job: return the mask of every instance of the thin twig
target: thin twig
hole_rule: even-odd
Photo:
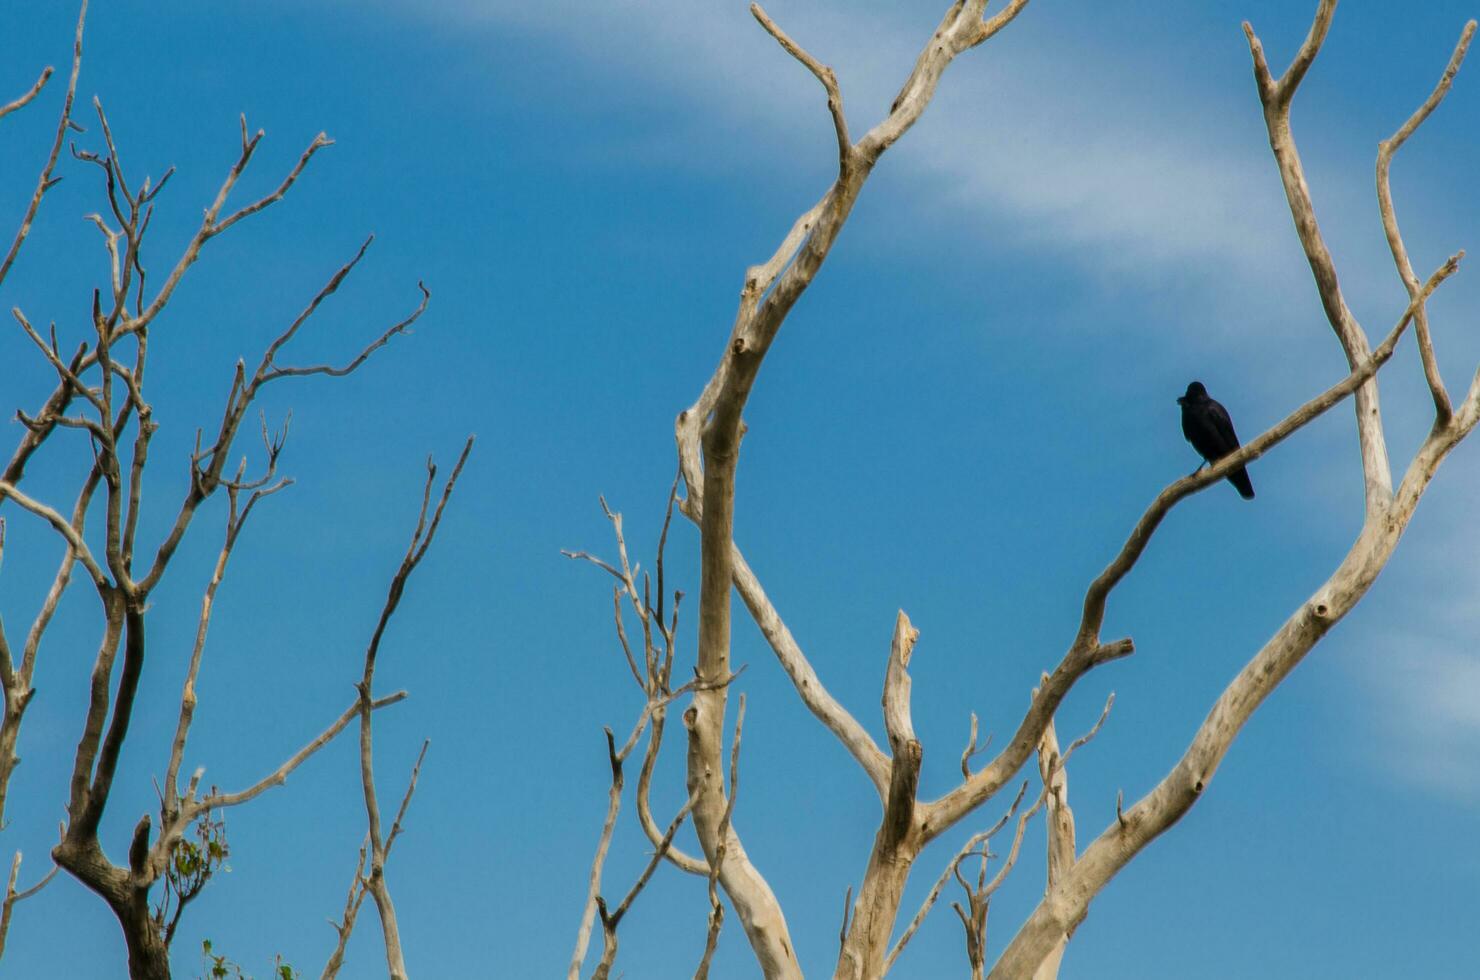
[[[29,104],[40,92],[54,72],[54,67],[48,66],[42,70],[37,80],[28,91],[11,102],[0,107],[0,119],[5,116]]]
[[[71,123],[71,114],[80,68],[83,32],[89,0],[82,0],[74,38],[72,67],[67,90],[58,122],[53,143],[19,227],[5,256],[0,262],[0,284],[4,281],[22,246],[27,237],[44,195],[55,183],[51,176],[57,162],[67,129]],[[42,84],[46,76],[43,72]]]
[[[14,906],[40,892],[55,876],[60,869],[54,864],[51,868],[37,883],[26,889],[18,891],[16,887],[22,860],[22,852],[18,850],[14,854],[3,901],[0,905],[0,956],[3,956]]]
[[[352,933],[366,893],[366,881],[363,875],[369,845],[368,836],[366,842],[359,848],[357,864],[346,901],[344,913],[339,924],[330,919],[330,924],[335,928],[337,936],[336,948],[331,955],[321,975],[321,980],[333,980],[342,966],[347,944]],[[386,840],[384,850],[387,857],[402,829],[404,817],[416,787],[421,766],[430,743],[428,738],[423,743],[411,773],[406,790]]]
[[[372,713],[372,689],[379,648],[387,626],[398,606],[411,575],[425,555],[436,535],[445,509],[471,452],[475,438],[469,436],[428,520],[428,505],[437,470],[430,456],[427,461],[427,476],[416,526],[404,558],[392,579],[382,611],[366,650],[362,678],[357,687],[360,697],[360,764],[362,788],[368,823],[368,838],[370,849],[370,870],[365,887],[375,902],[381,923],[388,969],[391,980],[405,980],[406,970],[396,914],[384,873],[389,847],[388,838],[382,835],[379,802],[374,783]]]
[[[917,931],[933,907],[946,883],[960,863],[981,844],[995,836],[1015,814],[1025,795],[1029,783],[1024,780],[1012,804],[995,825],[970,837],[943,870],[917,912],[886,958],[885,973],[892,969],[895,962],[907,944]]]

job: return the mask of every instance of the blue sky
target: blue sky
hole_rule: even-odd
[[[283,470],[299,481],[255,515],[218,598],[186,767],[231,790],[265,774],[348,705],[362,653],[415,515],[426,452],[449,464],[470,431],[479,441],[443,527],[383,646],[377,685],[412,693],[376,723],[381,794],[394,798],[424,736],[433,740],[409,823],[388,867],[410,968],[419,977],[556,976],[569,958],[608,786],[602,725],[626,730],[640,707],[611,632],[607,581],[558,549],[613,550],[597,494],[624,512],[634,556],[649,564],[674,466],[672,422],[712,372],[743,276],[824,189],[836,154],[820,91],[736,3],[377,3],[94,4],[78,94],[103,100],[130,176],[179,168],[160,204],[146,263],[171,263],[237,152],[237,113],[268,131],[241,198],[270,189],[320,129],[336,139],[284,202],[211,243],[153,335],[155,439],[143,538],[155,541],[173,516],[195,427],[215,420],[237,357],[253,360],[370,231],[378,235],[363,265],[297,343],[305,363],[353,351],[415,305],[418,278],[433,296],[418,327],[351,379],[282,385],[264,400],[271,419],[294,410]],[[949,788],[972,710],[1002,739],[1072,636],[1083,592],[1157,490],[1198,462],[1180,434],[1174,397],[1198,377],[1250,437],[1345,372],[1294,237],[1264,133],[1239,20],[1251,19],[1278,66],[1302,40],[1314,4],[1036,3],[1008,31],[953,65],[925,119],[884,158],[824,270],[786,325],[752,397],[739,477],[737,540],[832,693],[880,737],[876,707],[896,608],[923,631],[911,670],[927,795]],[[1480,534],[1472,524],[1480,449],[1463,444],[1435,481],[1397,555],[1371,594],[1254,716],[1198,807],[1107,887],[1069,947],[1064,977],[1455,976],[1473,968],[1480,731]],[[1133,635],[1139,652],[1085,678],[1060,712],[1061,735],[1089,727],[1110,689],[1118,701],[1104,730],[1070,767],[1070,796],[1085,840],[1165,773],[1229,678],[1339,561],[1361,520],[1361,477],[1349,407],[1342,406],[1253,466],[1254,503],[1219,485],[1179,506],[1110,605],[1106,636]],[[1383,243],[1371,181],[1374,151],[1431,89],[1473,7],[1445,1],[1405,8],[1348,0],[1296,102],[1295,124],[1319,213],[1355,313],[1380,336],[1406,305]],[[878,816],[873,789],[800,705],[755,628],[737,619],[734,648],[748,702],[738,827],[783,904],[806,971],[830,971],[844,889],[861,875]],[[233,868],[190,908],[176,943],[176,975],[195,976],[201,937],[261,975],[275,952],[315,976],[328,954],[364,823],[353,744],[336,743],[259,802],[228,814]],[[0,850],[23,849],[30,882],[54,840],[97,636],[93,600],[77,588],[43,648]],[[156,596],[144,687],[102,838],[116,860],[163,773],[198,604],[223,520],[210,511]],[[855,131],[876,122],[940,14],[939,4],[774,2],[775,20],[838,72]],[[1420,274],[1478,239],[1474,65],[1394,165],[1398,209]],[[0,301],[79,339],[105,257],[83,215],[104,205],[92,170],[69,160]],[[4,964],[13,976],[118,976],[123,943],[103,903],[68,879],[17,909]],[[689,976],[703,944],[703,884],[665,869],[623,923],[620,967],[633,977]],[[44,63],[66,64],[75,10],[38,4],[4,15],[2,91],[21,92]],[[58,555],[50,534],[10,508],[0,608],[12,633],[27,624]],[[33,107],[0,123],[0,215],[20,215],[62,91],[56,81]],[[1445,379],[1460,392],[1480,359],[1480,289],[1465,269],[1430,304]],[[1414,348],[1408,340],[1381,378],[1392,454],[1400,467],[1427,429],[1430,410]],[[965,972],[959,925],[944,907],[926,923],[893,975],[931,978]],[[1042,892],[1041,828],[991,911],[989,945],[997,952]],[[40,403],[48,375],[17,329],[0,330],[4,412]],[[26,478],[34,496],[65,501],[87,449],[58,436]],[[647,856],[628,801],[607,870],[608,892],[623,891]],[[921,858],[904,905],[911,913],[960,838],[997,820],[992,804]],[[697,596],[697,532],[678,525],[670,543],[669,579]],[[344,975],[380,971],[378,925],[367,908]],[[714,973],[751,977],[754,963],[732,919]],[[677,731],[660,763],[659,811],[682,802]]]

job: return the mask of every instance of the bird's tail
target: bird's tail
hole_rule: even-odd
[[[1237,490],[1244,499],[1253,499],[1256,495],[1250,479],[1245,468],[1242,467],[1228,474],[1227,479]]]

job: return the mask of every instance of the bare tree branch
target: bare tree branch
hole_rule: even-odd
[[[319,150],[334,143],[324,133],[319,133],[301,155],[297,163],[274,192],[240,209],[224,220],[217,220],[232,189],[250,161],[264,133],[261,129],[248,139],[244,115],[241,119],[242,139],[240,156],[229,172],[211,205],[206,210],[200,227],[190,241],[149,306],[128,321],[123,327],[123,332],[134,332],[148,326],[167,305],[183,276],[198,258],[202,245],[237,222],[281,200]]]
[[[942,871],[920,908],[887,956],[883,969],[886,974],[893,969],[894,963],[927,917],[944,887],[961,862],[981,845],[995,836],[1015,814],[1025,795],[1028,785],[1026,779],[1022,784],[1012,804],[995,825],[970,837]]]
[[[337,933],[337,944],[321,975],[321,980],[333,980],[342,965],[348,941],[352,933],[366,893],[367,880],[362,876],[369,844],[367,835],[367,843],[361,846],[355,873],[353,877],[342,920],[338,923],[331,922]],[[429,740],[424,740],[410,776],[407,787],[385,842],[385,854],[387,858],[402,829],[404,818],[418,781],[420,769],[429,745]]]
[[[190,489],[178,518],[142,582],[133,578],[133,560],[150,440],[157,427],[143,392],[150,330],[206,241],[283,198],[327,139],[320,133],[273,192],[222,217],[226,202],[261,140],[242,127],[241,152],[179,259],[147,304],[140,246],[152,218],[154,200],[173,174],[173,167],[158,181],[130,182],[102,103],[93,99],[105,150],[72,149],[76,159],[101,170],[107,206],[89,217],[102,235],[108,270],[107,292],[93,290],[91,316],[95,345],[82,344],[69,360],[63,357],[53,324],[48,342],[18,309],[15,318],[57,377],[55,388],[34,416],[16,413],[26,430],[0,477],[0,504],[10,500],[50,524],[68,546],[18,659],[0,628],[0,670],[5,712],[0,724],[0,814],[18,757],[15,751],[21,718],[34,693],[30,685],[37,652],[77,563],[87,570],[102,604],[103,628],[87,692],[88,701],[69,782],[66,825],[52,858],[108,903],[124,930],[131,976],[153,979],[169,975],[168,944],[187,897],[180,892],[173,919],[149,916],[148,889],[162,874],[186,824],[210,810],[244,803],[284,779],[358,716],[366,744],[371,713],[404,697],[371,698],[367,688],[344,715],[262,780],[240,792],[200,794],[200,769],[182,792],[178,784],[212,602],[237,534],[257,502],[288,484],[271,480],[282,437],[268,441],[268,476],[248,481],[242,468],[233,477],[225,470],[234,439],[260,386],[282,376],[316,374],[336,376],[352,371],[396,334],[405,331],[427,306],[425,287],[417,310],[381,334],[343,367],[277,367],[269,358],[250,379],[238,368],[216,441],[190,459]],[[125,867],[109,862],[98,834],[128,733],[146,655],[145,618],[150,590],[157,584],[198,506],[223,485],[230,499],[227,535],[203,603],[161,802],[160,834],[151,847],[149,817],[136,824]],[[57,428],[85,432],[93,458],[69,521],[59,509],[18,489],[27,463]],[[68,129],[82,130],[72,119],[87,8],[84,1],[78,15],[71,76],[52,145],[20,225],[0,266],[3,281],[25,241],[42,199],[59,178],[52,176]],[[84,537],[85,518],[99,485],[104,489],[104,526]],[[275,354],[350,270],[346,266],[270,351]],[[412,567],[424,555],[441,515],[441,504],[407,556]],[[49,68],[27,94],[0,108],[0,118],[34,100],[52,73]],[[376,832],[376,872],[400,829],[399,817],[385,840]],[[16,892],[13,878],[0,925],[0,945],[13,903],[35,891]]]
[[[608,980],[618,948],[617,929],[636,897],[645,887],[658,866],[662,862],[674,836],[691,811],[692,800],[686,802],[673,819],[646,865],[615,912],[609,912],[605,900],[598,894],[593,902],[599,912],[603,928],[603,953],[593,975],[593,980]],[[583,957],[584,949],[578,947],[577,953]]]
[[[379,646],[389,621],[396,610],[410,576],[424,556],[435,537],[445,508],[471,451],[475,439],[470,435],[443,489],[428,523],[427,517],[430,495],[436,476],[436,468],[431,459],[427,460],[427,478],[417,524],[405,556],[391,583],[386,601],[366,652],[362,679],[359,684],[360,766],[363,792],[369,827],[370,868],[365,887],[375,902],[382,927],[388,970],[392,980],[406,980],[406,970],[396,914],[384,873],[388,849],[387,839],[382,835],[380,810],[374,783],[371,715],[375,704],[371,693]]]
[[[1435,110],[1448,92],[1468,50],[1476,29],[1476,21],[1471,20],[1465,26],[1451,58],[1439,82],[1429,96],[1391,138],[1380,143],[1376,165],[1377,191],[1385,235],[1399,275],[1412,299],[1418,296],[1420,288],[1399,229],[1390,184],[1390,170],[1393,157],[1406,141]],[[1415,313],[1415,327],[1423,368],[1435,405],[1436,423],[1443,426],[1454,413],[1439,370],[1433,346],[1425,304],[1420,304]]]
[[[359,848],[357,865],[353,875],[344,910],[340,922],[329,920],[330,925],[335,929],[337,937],[336,946],[325,966],[321,974],[321,980],[334,980],[342,966],[347,944],[354,927],[364,896],[363,873],[368,845],[368,841]]]
[[[103,415],[110,415],[98,395],[79,378],[69,365],[62,361],[59,353],[54,344],[49,346],[34,328],[18,307],[13,307],[11,311],[13,318],[17,321],[36,347],[54,368],[62,380],[70,385],[74,393],[81,395]]]
[[[784,49],[801,63],[822,83],[827,94],[828,107],[833,119],[838,145],[840,171],[849,167],[854,152],[843,108],[841,92],[834,72],[803,49],[784,32],[766,13],[758,3],[751,3],[750,12],[762,26]]]
[[[71,554],[79,560],[100,589],[107,589],[110,584],[107,574],[101,568],[90,550],[70,522],[54,509],[31,498],[7,481],[0,481],[0,501],[11,499],[24,509],[47,521],[67,542]]]
[[[961,768],[963,779],[971,779],[970,760],[987,749],[991,745],[992,737],[990,733],[979,747],[977,743],[978,735],[978,719],[974,711],[970,716],[970,732],[968,742],[963,750],[961,758]]]
[[[21,722],[34,694],[31,684],[41,639],[52,620],[62,595],[70,581],[71,572],[75,563],[75,554],[69,546],[64,552],[57,572],[27,635],[18,669],[14,663],[9,646],[5,640],[3,623],[0,623],[0,680],[3,684],[4,713],[0,723],[0,825],[3,821],[10,778],[21,760],[16,752]],[[100,470],[95,466],[85,480],[73,510],[71,526],[80,537],[88,506],[100,478]],[[0,518],[0,538],[3,538],[4,521]]]
[[[605,731],[612,776],[607,808],[589,877],[588,891],[567,976],[569,980],[578,980],[587,951],[592,927],[596,916],[598,903],[601,899],[601,877],[620,806],[621,793],[624,781],[622,757],[616,748],[612,731],[608,726]],[[615,954],[615,942],[608,941],[613,957]]]
[[[649,736],[636,788],[636,806],[640,825],[659,854],[683,871],[708,878],[709,865],[671,845],[653,817],[650,800],[651,783],[665,728],[667,705],[682,693],[700,687],[698,679],[673,690],[671,684],[679,605],[684,593],[675,592],[670,623],[663,622],[666,541],[677,491],[677,478],[669,494],[655,561],[660,601],[654,609],[638,591],[625,539],[621,512],[614,512],[602,496],[600,505],[614,532],[621,568],[587,552],[564,550],[560,553],[571,559],[585,561],[610,574],[618,583],[614,590],[614,626],[629,669],[647,700],[629,739],[618,753],[623,761],[646,725]],[[643,654],[640,668],[623,624],[623,600],[625,595],[642,626]],[[589,941],[590,924],[594,921],[596,892],[589,893],[581,926]],[[583,960],[585,947],[578,942],[576,969]],[[655,646],[659,638],[665,647],[661,657]]]
[[[1118,799],[1116,819],[1049,888],[1047,894],[1000,957],[990,976],[1001,979],[1027,976],[1047,964],[1088,911],[1089,903],[1140,850],[1175,824],[1200,798],[1234,739],[1260,705],[1332,627],[1362,599],[1392,555],[1422,495],[1443,460],[1480,418],[1469,397],[1450,421],[1438,420],[1416,453],[1395,494],[1391,492],[1374,386],[1367,382],[1408,321],[1421,315],[1428,294],[1455,268],[1457,255],[1420,290],[1409,289],[1410,305],[1393,334],[1369,357],[1365,336],[1346,311],[1312,211],[1288,125],[1289,101],[1328,30],[1335,2],[1322,0],[1311,33],[1283,79],[1273,80],[1254,30],[1245,24],[1276,161],[1328,316],[1355,369],[1338,389],[1356,382],[1367,507],[1359,537],[1328,580],[1289,618],[1229,684],[1195,734],[1178,764],[1144,797],[1127,811]],[[1398,135],[1405,139],[1437,105],[1473,31],[1468,25],[1444,80]],[[1379,194],[1387,231],[1401,271],[1403,248],[1391,215],[1391,198],[1385,194],[1386,170],[1379,167]],[[1386,143],[1383,154],[1390,157],[1403,140]],[[1439,410],[1442,391],[1430,386]]]
[[[1368,338],[1345,302],[1330,253],[1320,232],[1298,150],[1290,126],[1290,107],[1295,93],[1326,37],[1336,6],[1335,0],[1321,0],[1310,32],[1284,75],[1278,81],[1272,78],[1259,41],[1247,21],[1243,25],[1254,61],[1256,80],[1270,140],[1298,236],[1306,254],[1325,313],[1353,370],[1366,358],[1369,351]],[[1392,498],[1392,476],[1381,418],[1377,385],[1375,381],[1362,385],[1356,393],[1355,406],[1363,465],[1367,512],[1378,513]]]
[[[253,402],[262,387],[281,377],[320,374],[339,377],[354,371],[393,336],[406,330],[426,309],[428,294],[423,286],[421,302],[412,314],[391,326],[343,368],[276,368],[274,358],[327,296],[334,292],[368,247],[368,239],[354,259],[337,271],[300,316],[270,344],[250,379],[246,377],[244,363],[238,362],[216,439],[210,447],[195,454],[191,461],[190,485],[171,529],[158,547],[153,564],[136,588],[142,593],[148,593],[160,580],[199,507],[221,484],[230,449]]]
[[[694,975],[694,980],[707,980],[713,957],[717,949],[718,940],[723,923],[724,916],[723,907],[716,893],[710,895],[711,909],[708,919],[708,925],[705,944],[701,958]]]
[[[730,845],[739,846],[739,838],[733,835],[732,824],[733,809],[738,795],[738,767],[745,710],[745,695],[741,694],[737,711],[737,717],[731,751],[729,789],[724,813],[719,826],[720,844],[710,863],[708,878],[708,896],[711,909],[704,951],[695,975],[695,980],[706,980],[724,918],[723,907],[720,902],[718,886]],[[690,724],[686,713],[685,724]]]
[[[828,691],[776,610],[737,546],[732,545],[734,583],[753,619],[767,640],[804,704],[838,739],[863,769],[883,800],[887,794],[889,778],[889,760],[867,732]]]
[[[54,67],[48,66],[43,70],[34,84],[28,91],[11,102],[0,107],[0,119],[5,116],[29,104],[41,91],[54,72]]]
[[[19,850],[14,853],[3,902],[0,906],[0,957],[3,955],[14,906],[40,892],[57,874],[59,868],[55,865],[35,884],[23,890],[16,890],[22,858],[22,854]],[[45,80],[44,75],[42,82],[38,82],[36,91]]]
[[[67,130],[71,122],[71,114],[81,64],[83,31],[87,9],[87,0],[82,0],[74,38],[73,59],[68,86],[53,143],[19,227],[5,256],[0,262],[0,284],[4,281],[28,235],[45,193],[55,184],[52,175]],[[39,91],[52,71],[48,67],[30,94],[0,112],[1,116],[29,102]],[[6,480],[18,479],[7,470]]]
[[[271,486],[252,490],[245,508],[239,506],[240,485],[228,486],[229,509],[224,539],[209,581],[203,595],[191,657],[181,697],[180,712],[167,766],[164,784],[161,826],[168,826],[172,823],[178,798],[178,777],[190,728],[197,702],[195,688],[203,657],[203,652],[213,610],[215,594],[223,580],[231,553],[256,502],[288,486],[292,481],[284,480]],[[275,475],[277,459],[282,443],[269,443],[267,472],[256,484],[259,488]]]
[[[288,776],[312,755],[327,744],[361,713],[362,703],[358,700],[345,710],[332,724],[298,751],[270,774],[244,790],[233,793],[213,792],[199,799],[193,799],[193,788],[188,788],[181,812],[187,822],[205,810],[222,808],[244,804],[269,789],[284,784]],[[409,695],[404,690],[374,699],[368,706],[372,712],[401,702]],[[192,784],[197,780],[193,777]]]
[[[1041,686],[1011,743],[988,765],[946,795],[927,805],[924,828],[928,839],[938,835],[998,791],[1015,774],[1035,748],[1056,708],[1077,678],[1100,663],[1129,654],[1133,649],[1129,639],[1102,646],[1098,638],[1109,594],[1136,564],[1163,519],[1178,502],[1224,478],[1234,469],[1263,454],[1353,392],[1387,362],[1418,307],[1456,269],[1463,253],[1458,253],[1433,274],[1384,341],[1343,380],[1312,399],[1234,453],[1167,486],[1142,515],[1119,553],[1087,590],[1079,632],[1066,657]]]
[[[739,583],[748,604],[773,621],[761,625],[805,702],[858,758],[891,811],[903,792],[901,754],[897,747],[888,784],[876,749],[850,716],[826,695],[796,646],[779,641],[785,635],[756,584],[743,583],[733,539],[734,487],[744,408],[764,358],[788,313],[819,271],[879,156],[915,123],[929,101],[941,74],[957,54],[985,39],[1016,16],[1025,3],[1015,2],[988,22],[983,21],[984,2],[954,3],[925,47],[888,116],[853,147],[844,146],[842,107],[827,72],[756,8],[756,16],[777,41],[812,70],[828,89],[841,149],[839,175],[819,203],[799,218],[768,263],[748,270],[735,321],[720,364],[695,405],[680,415],[676,427],[681,465],[689,489],[685,512],[700,525],[702,562],[698,657],[700,678],[711,681],[729,674],[730,588]],[[717,780],[726,702],[722,691],[709,696],[699,693],[684,717],[690,731],[689,788],[696,795],[695,828],[712,867],[720,846],[726,846],[721,881],[744,926],[763,972],[769,979],[801,975],[779,904],[742,849],[717,836],[725,795]],[[868,960],[882,962],[894,909],[867,916]],[[897,907],[897,889],[885,887]],[[873,900],[860,893],[859,908]],[[856,915],[851,929],[861,928]]]
[[[914,734],[909,703],[911,683],[907,669],[919,633],[902,610],[897,614],[881,701],[892,754],[889,789],[864,876],[855,900],[852,919],[839,956],[835,977],[859,980],[884,974],[888,943],[911,866],[924,843],[917,797],[923,748]]]

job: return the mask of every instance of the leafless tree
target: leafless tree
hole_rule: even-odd
[[[768,979],[802,976],[786,917],[760,866],[743,845],[724,780],[723,735],[730,686],[731,591],[736,591],[807,708],[850,754],[879,797],[882,816],[840,940],[836,980],[882,977],[887,972],[951,875],[966,889],[969,910],[962,910],[974,976],[986,972],[985,906],[995,886],[981,869],[974,886],[958,869],[974,853],[985,862],[990,832],[974,837],[956,857],[900,940],[891,946],[905,884],[922,849],[995,798],[1036,754],[1043,790],[1026,817],[1044,807],[1049,831],[1047,886],[1042,900],[987,973],[992,978],[1050,977],[1090,903],[1120,869],[1196,804],[1242,725],[1319,640],[1359,602],[1389,559],[1440,463],[1480,422],[1480,373],[1454,407],[1440,377],[1426,307],[1430,295],[1457,268],[1462,252],[1420,281],[1399,232],[1387,176],[1394,154],[1443,99],[1472,39],[1475,23],[1468,24],[1434,93],[1378,152],[1379,207],[1407,306],[1376,346],[1347,306],[1317,222],[1290,124],[1291,101],[1326,37],[1336,2],[1321,0],[1309,35],[1285,73],[1275,78],[1252,29],[1245,24],[1272,151],[1322,305],[1347,361],[1348,374],[1234,453],[1167,486],[1149,505],[1105,570],[1087,586],[1073,640],[1055,668],[1043,676],[1012,736],[983,767],[971,768],[977,748],[975,718],[959,785],[932,801],[917,797],[923,747],[912,728],[909,665],[918,633],[901,610],[886,663],[882,697],[886,749],[829,693],[734,541],[735,487],[746,405],[764,360],[788,315],[821,268],[880,156],[920,118],[950,62],[1008,27],[1028,3],[1012,0],[989,15],[986,0],[957,0],[927,41],[885,118],[854,141],[835,73],[784,32],[757,3],[749,8],[763,29],[822,84],[838,151],[837,175],[814,206],[799,215],[771,258],[746,270],[734,323],[715,371],[696,401],[676,418],[676,441],[684,490],[678,509],[700,527],[701,561],[695,689],[686,712],[688,805],[703,856],[683,856],[646,817],[642,828],[673,865],[717,883],[744,930],[760,969]],[[1229,684],[1173,769],[1148,795],[1128,808],[1118,804],[1116,820],[1082,852],[1077,849],[1065,769],[1054,731],[1054,712],[1087,672],[1135,652],[1131,638],[1102,639],[1107,605],[1173,507],[1273,448],[1349,396],[1354,396],[1366,505],[1358,539],[1327,581],[1302,603]],[[1412,324],[1436,411],[1433,427],[1394,487],[1375,378]],[[1017,843],[1000,871],[1011,869]]]
[[[102,103],[92,101],[100,146],[71,149],[73,158],[101,175],[105,208],[87,217],[100,232],[109,272],[107,287],[94,290],[87,308],[86,339],[66,355],[54,323],[43,333],[19,307],[10,311],[57,385],[35,413],[17,412],[25,430],[0,478],[0,506],[9,503],[51,527],[64,547],[60,562],[17,655],[0,625],[0,680],[5,698],[0,730],[0,815],[18,758],[16,748],[42,639],[78,567],[99,600],[100,636],[68,790],[60,842],[50,852],[55,863],[104,900],[123,928],[131,978],[161,980],[170,976],[169,947],[180,914],[221,857],[218,814],[282,783],[306,760],[358,718],[361,735],[361,767],[369,825],[370,872],[363,882],[380,912],[391,973],[403,978],[405,969],[383,867],[402,815],[387,835],[382,832],[372,773],[371,713],[405,698],[404,690],[375,698],[370,688],[380,641],[412,571],[426,553],[471,445],[469,440],[428,521],[435,469],[430,469],[417,528],[367,649],[357,698],[331,723],[274,770],[239,792],[202,788],[200,768],[181,785],[180,771],[197,705],[196,689],[215,598],[238,539],[259,503],[290,485],[277,471],[288,432],[287,418],[275,433],[261,417],[262,463],[251,477],[245,455],[232,467],[236,444],[261,390],[284,379],[349,375],[421,316],[430,295],[422,286],[418,303],[342,364],[302,365],[280,361],[297,334],[347,278],[370,246],[368,238],[267,348],[254,369],[237,362],[213,436],[198,435],[169,531],[151,548],[138,540],[151,440],[157,429],[145,376],[152,332],[180,283],[211,240],[285,198],[318,152],[333,142],[320,133],[270,194],[230,210],[227,202],[264,136],[240,124],[240,151],[195,232],[156,288],[148,278],[141,251],[158,198],[172,173],[134,183],[124,170]],[[175,731],[168,749],[157,826],[147,814],[136,823],[123,866],[108,859],[99,833],[149,652],[146,636],[151,597],[208,501],[225,496],[223,541],[204,592]],[[24,474],[41,450],[57,438],[83,440],[91,449],[91,464],[79,474],[69,510],[22,490]],[[8,275],[48,192],[68,130],[85,131],[73,114],[87,5],[84,1],[77,25],[71,73],[52,144],[12,243],[0,266],[0,282]],[[15,905],[51,878],[21,892],[16,887],[21,855],[16,854],[0,920],[0,944]],[[2,117],[38,96],[53,72],[48,68],[29,91],[0,110]],[[192,825],[207,828],[195,853],[181,840]],[[150,891],[166,879],[165,899],[151,906]]]

